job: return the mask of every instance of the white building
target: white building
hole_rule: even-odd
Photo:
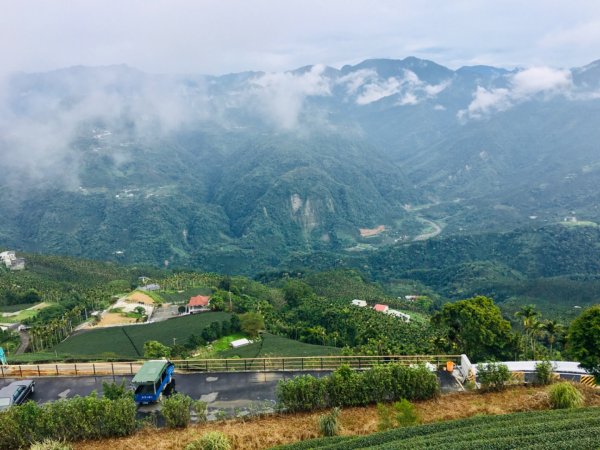
[[[388,309],[385,313],[392,316],[402,319],[405,322],[410,322],[410,315],[407,314],[397,310],[392,309]]]
[[[367,306],[367,302],[363,300],[357,299],[352,300],[352,305],[360,307],[365,307]]]
[[[21,270],[25,269],[25,259],[21,258],[17,258],[14,251],[5,251],[0,253],[0,259],[8,269],[13,270]]]
[[[236,340],[235,340],[230,343],[230,346],[235,349],[243,346],[248,345],[252,343],[251,341],[245,338],[240,339]]]

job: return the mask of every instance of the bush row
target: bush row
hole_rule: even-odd
[[[277,387],[277,398],[280,406],[290,412],[313,410],[339,406],[360,406],[380,402],[385,402],[403,399],[414,400],[421,400],[435,397],[439,392],[439,387],[436,375],[424,367],[409,367],[396,364],[376,366],[364,372],[354,371],[347,366],[341,367],[328,376],[317,378],[311,375],[306,375],[280,381]]]
[[[78,397],[39,405],[32,401],[20,406],[16,406],[0,413],[0,449],[7,449],[21,448],[48,439],[71,441],[86,439],[96,439],[129,435],[136,430],[136,406],[132,398],[123,398],[112,400],[98,397],[93,394],[86,397]]]
[[[312,441],[310,447],[296,446],[280,447],[284,449],[321,448],[347,450],[355,448],[387,448],[391,449],[410,448],[484,448],[503,448],[524,448],[527,444],[537,448],[550,448],[552,443],[562,440],[571,443],[566,437],[574,442],[586,442],[596,436],[599,428],[600,408],[582,408],[569,410],[557,410],[517,413],[495,416],[475,416],[470,418],[402,428],[341,441],[321,439]],[[582,445],[568,448],[595,448]]]

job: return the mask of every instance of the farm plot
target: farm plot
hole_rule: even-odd
[[[343,449],[410,449],[433,448],[458,449],[527,449],[596,448],[597,438],[600,434],[600,408],[594,407],[571,410],[561,410],[517,413],[495,416],[476,416],[471,418],[402,428],[361,437],[346,437],[342,439],[319,439],[278,448],[289,450],[296,450],[312,448]]]
[[[143,357],[143,344],[149,340],[156,340],[166,345],[172,345],[174,339],[183,344],[193,334],[198,335],[213,322],[230,320],[231,315],[223,312],[212,312],[203,314],[189,315],[155,323],[120,327],[114,327],[87,331],[70,337],[52,349],[58,353],[76,355],[99,356],[106,355],[133,358]]]

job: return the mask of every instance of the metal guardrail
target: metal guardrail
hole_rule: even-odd
[[[244,358],[191,360],[173,361],[177,369],[187,372],[225,372],[248,371],[303,371],[334,370],[345,364],[355,370],[367,369],[375,365],[391,363],[396,363],[408,365],[430,363],[439,369],[449,361],[456,364],[460,363],[461,355],[393,355],[391,356],[348,356],[296,357]]]
[[[190,372],[247,372],[292,371],[330,371],[346,365],[355,370],[367,369],[380,364],[397,363],[407,365],[428,363],[440,368],[450,361],[456,364],[460,364],[461,355],[393,355],[391,356],[348,356],[245,358],[188,360],[172,360],[178,372],[183,373]],[[64,363],[48,364],[25,364],[0,366],[0,378],[17,378],[63,376],[113,376],[134,375],[145,361],[127,362]]]

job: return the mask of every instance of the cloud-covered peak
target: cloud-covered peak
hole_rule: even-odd
[[[467,118],[479,119],[491,113],[504,111],[519,103],[529,100],[535,96],[543,95],[546,99],[558,95],[569,95],[573,88],[572,73],[567,70],[544,67],[532,67],[506,75],[507,87],[486,88],[478,85],[471,102],[466,109],[459,111],[458,118]]]

